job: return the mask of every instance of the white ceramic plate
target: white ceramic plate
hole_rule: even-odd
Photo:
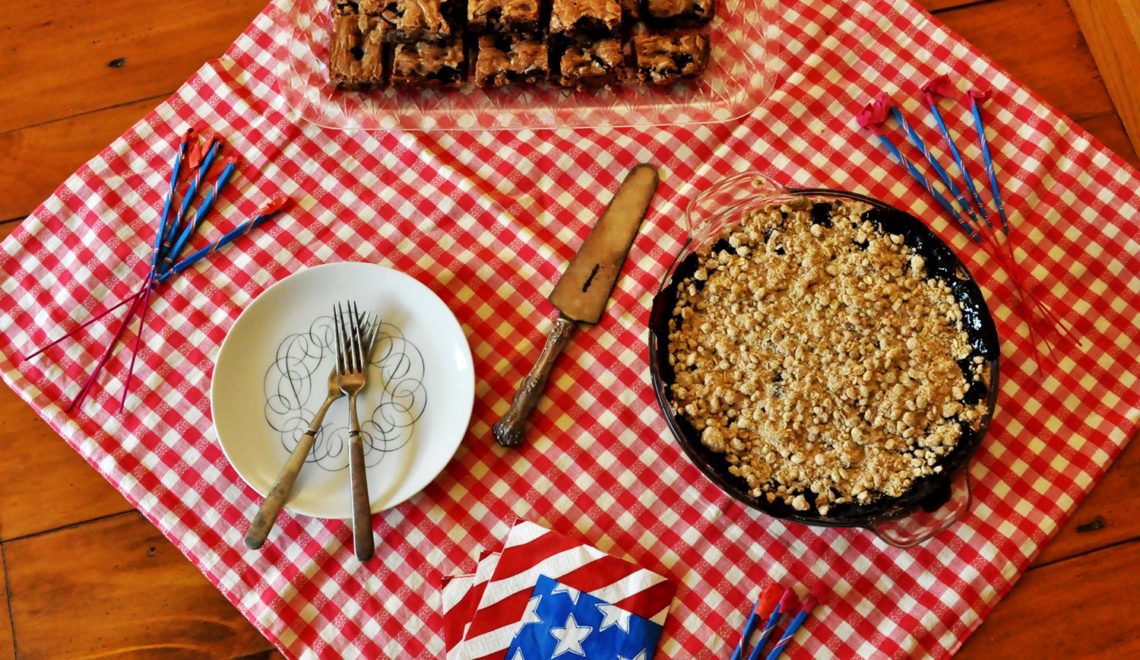
[[[211,390],[211,404],[215,428],[225,454],[241,477],[264,497],[324,396],[335,350],[330,329],[333,302],[355,300],[360,312],[377,313],[382,323],[371,359],[368,388],[357,397],[373,513],[403,503],[434,479],[454,455],[468,427],[474,399],[474,366],[467,340],[453,313],[429,288],[403,273],[377,265],[361,263],[336,263],[314,267],[289,276],[269,288],[242,312],[222,344],[215,366]],[[292,512],[323,518],[350,518],[347,397],[334,402],[285,507]]]

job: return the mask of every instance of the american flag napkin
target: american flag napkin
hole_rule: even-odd
[[[500,552],[485,552],[473,574],[445,577],[441,594],[448,659],[477,660],[506,657],[510,660],[532,660],[557,657],[622,658],[652,658],[675,592],[675,585],[662,576],[528,521],[521,521],[513,526]]]

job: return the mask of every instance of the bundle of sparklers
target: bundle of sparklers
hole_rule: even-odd
[[[1029,295],[1028,275],[1019,263],[1011,238],[1012,229],[1002,198],[982,117],[981,104],[990,98],[991,93],[972,90],[964,94],[976,133],[993,204],[998,220],[994,220],[976,185],[939,108],[939,99],[957,97],[957,91],[947,76],[939,76],[922,87],[922,93],[958,175],[969,193],[969,198],[920,136],[918,132],[896,107],[891,105],[885,94],[880,94],[857,115],[860,127],[873,130],[881,144],[954,220],[970,239],[981,247],[1007,271],[1017,291],[1016,305],[1027,322],[1033,347],[1038,350],[1039,338],[1046,345],[1052,364],[1058,364],[1054,345],[1049,335],[1054,330],[1067,340],[1076,342],[1072,325],[1058,315],[1046,300]],[[905,155],[887,133],[887,119],[893,119],[914,148],[918,151],[943,186],[941,190]],[[947,198],[946,193],[953,197],[953,203]]]
[[[82,403],[133,319],[138,316],[139,328],[135,338],[118,410],[123,410],[129,393],[135,362],[146,326],[147,311],[152,293],[172,278],[285,210],[289,199],[276,196],[260,208],[254,217],[240,224],[214,241],[187,255],[182,255],[188,244],[230,182],[236,167],[235,158],[226,159],[218,176],[210,186],[206,180],[223,147],[223,142],[216,136],[201,138],[191,127],[183,135],[173,162],[169,186],[158,225],[148,271],[140,285],[134,292],[113,304],[104,306],[102,310],[81,324],[24,357],[27,361],[125,305],[127,310],[107,347],[68,406],[68,412]],[[191,207],[203,185],[208,186],[196,210],[191,211]],[[177,190],[185,182],[180,204],[176,202]]]
[[[753,606],[731,660],[779,660],[793,639],[795,635],[818,604],[823,595],[823,588],[818,584],[813,587],[811,591],[800,603],[797,610],[795,606],[796,592],[791,589],[785,589],[775,582],[767,585]],[[782,634],[777,635],[776,629],[783,617],[793,616]],[[775,642],[773,648],[766,652],[766,646],[769,641]],[[759,628],[758,636],[753,633]]]

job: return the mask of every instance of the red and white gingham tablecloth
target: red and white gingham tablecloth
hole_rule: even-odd
[[[429,657],[443,650],[438,590],[441,574],[473,566],[473,558],[518,516],[573,535],[673,578],[680,588],[658,652],[661,657],[724,657],[737,639],[748,606],[768,577],[801,589],[821,581],[831,595],[792,645],[798,655],[944,655],[960,646],[1118,455],[1140,418],[1140,196],[1140,178],[1125,163],[906,0],[805,0],[783,3],[781,76],[768,103],[745,119],[721,125],[637,129],[446,133],[340,133],[291,119],[274,90],[272,19],[261,14],[221,59],[206,64],[168,100],[74,174],[3,243],[0,252],[0,369],[6,382],[151,521],[273,642],[290,656]],[[651,392],[646,346],[648,309],[659,280],[683,242],[682,209],[698,191],[729,173],[756,168],[787,185],[847,188],[897,204],[923,217],[964,256],[983,288],[1002,337],[1002,389],[992,429],[971,466],[976,501],[964,521],[916,549],[892,550],[866,531],[811,528],[772,520],[730,500],[701,475],[671,438]],[[212,427],[207,396],[214,355],[236,316],[266,286],[307,266],[346,259],[384,263],[417,277],[442,297],[460,318],[475,356],[478,396],[468,435],[442,475],[410,501],[375,517],[379,559],[363,567],[353,558],[349,524],[287,515],[261,551],[246,550],[241,537],[260,500],[226,462]],[[924,118],[917,87],[940,72],[998,90],[986,107],[998,170],[1029,267],[1088,343],[1065,351],[1058,368],[1038,369],[1026,325],[1014,311],[1012,285],[857,128],[851,112],[879,88],[891,93],[909,116]],[[114,415],[129,350],[119,350],[81,414],[61,410],[110,335],[97,325],[90,342],[72,342],[23,364],[18,356],[50,338],[47,330],[87,318],[84,301],[118,299],[142,278],[177,136],[190,125],[220,133],[260,181],[237,180],[212,216],[225,229],[248,217],[269,194],[280,190],[300,202],[289,214],[177,279],[153,305],[128,415]],[[501,450],[489,430],[539,350],[553,311],[544,298],[626,171],[640,160],[660,164],[663,181],[603,322],[577,336],[559,364],[522,450]],[[971,160],[978,154],[960,106],[943,105]]]

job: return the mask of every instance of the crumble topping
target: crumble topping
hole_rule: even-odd
[[[904,236],[881,233],[863,214],[871,207],[859,202],[831,202],[829,218],[814,212],[809,199],[753,211],[700,254],[697,270],[678,284],[678,300],[669,325],[669,360],[676,374],[670,389],[679,411],[700,431],[702,444],[726,455],[731,473],[747,481],[752,497],[780,500],[801,512],[814,507],[825,517],[833,504],[868,504],[882,497],[902,497],[918,478],[942,471],[938,462],[956,446],[964,425],[977,429],[985,413],[985,403],[967,404],[963,400],[970,385],[959,361],[963,361],[972,381],[984,377],[985,359],[972,353],[956,298],[944,282],[927,276],[923,257],[904,244]]]

